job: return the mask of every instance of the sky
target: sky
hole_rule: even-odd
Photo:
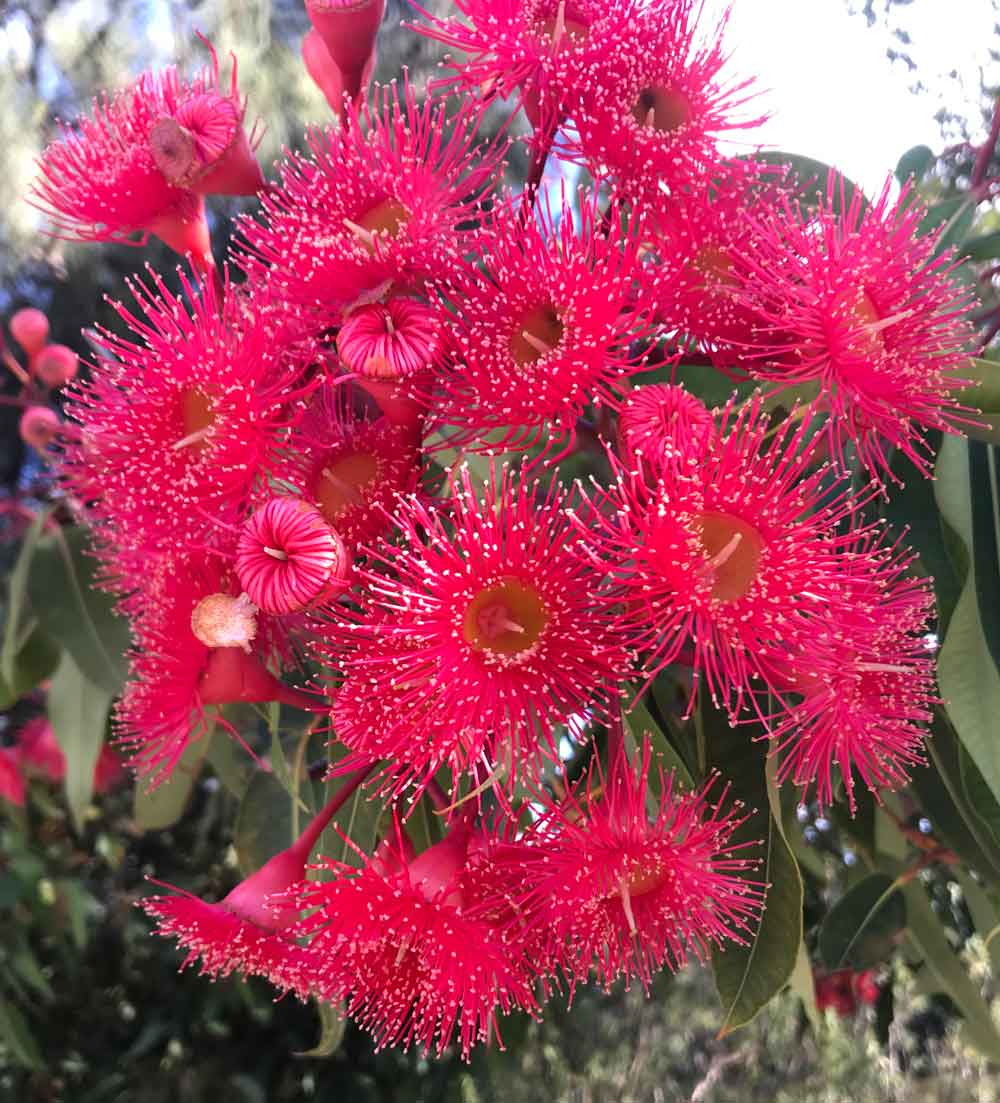
[[[741,74],[757,74],[771,118],[756,134],[761,141],[776,149],[810,156],[835,165],[869,192],[878,189],[903,152],[919,143],[941,148],[941,130],[933,115],[944,102],[955,103],[961,93],[945,75],[955,69],[964,77],[970,93],[963,107],[976,122],[971,137],[985,137],[985,128],[978,125],[975,93],[979,86],[979,67],[989,64],[988,47],[1000,48],[992,0],[913,0],[903,11],[902,20],[914,40],[909,48],[930,91],[916,96],[910,90],[913,78],[902,62],[891,63],[885,52],[890,40],[883,27],[868,28],[863,16],[850,14],[846,0],[735,0],[727,38],[732,54],[731,66]]]

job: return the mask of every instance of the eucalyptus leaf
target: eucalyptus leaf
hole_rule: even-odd
[[[67,801],[77,832],[82,831],[84,814],[93,794],[94,771],[104,741],[112,694],[88,679],[68,652],[64,652],[52,678],[48,696],[48,714],[55,738],[65,757],[66,767],[64,784]]]
[[[196,782],[202,770],[214,733],[213,726],[201,738],[189,741],[167,780],[151,789],[140,779],[135,788],[133,810],[133,817],[140,830],[161,830],[170,827],[180,819],[187,805]]]
[[[346,1017],[343,1009],[327,1003],[316,1003],[320,1024],[320,1037],[316,1045],[311,1049],[297,1054],[295,1056],[313,1058],[328,1058],[338,1051],[342,1043],[346,1030]]]
[[[713,948],[712,965],[724,1016],[720,1037],[752,1021],[767,1003],[791,981],[802,943],[802,916],[803,888],[798,866],[782,830],[780,805],[773,779],[775,761],[767,762],[765,747],[744,729],[733,731],[722,714],[701,702],[703,731],[710,764],[723,771],[729,789],[727,800],[742,800],[748,817],[733,836],[733,843],[761,843],[763,854],[762,867],[741,874],[748,880],[767,884],[766,906],[757,929],[748,934],[744,945],[728,942],[724,948]]]
[[[44,1063],[37,1043],[21,1012],[7,1000],[0,998],[0,1041],[12,1064],[19,1067],[35,1070],[44,1069]]]
[[[127,620],[114,612],[114,598],[96,588],[96,562],[89,553],[88,536],[82,528],[76,527],[68,529],[59,528],[40,537],[30,562],[27,583],[27,590],[33,613],[46,633],[70,653],[80,669],[91,681],[113,696],[120,692],[127,674],[126,654],[131,640]]]
[[[17,678],[15,672],[15,660],[23,641],[21,628],[25,613],[29,569],[49,511],[43,511],[36,516],[26,531],[17,560],[8,580],[6,620],[2,647],[0,651],[0,676],[12,693]]]
[[[894,949],[906,922],[905,901],[894,878],[881,873],[872,873],[854,885],[835,904],[825,917],[819,933],[819,951],[826,969],[835,970],[847,967],[859,970],[869,969],[887,959]]]

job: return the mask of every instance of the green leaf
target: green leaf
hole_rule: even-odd
[[[801,197],[808,206],[816,206],[825,201],[831,172],[835,172],[835,191],[832,204],[833,212],[840,215],[849,207],[859,189],[855,183],[828,164],[805,156],[778,151],[767,151],[753,153],[753,160],[774,165],[787,166],[803,191]],[[841,200],[840,187],[841,180],[843,184],[843,200]]]
[[[985,841],[993,843],[997,848],[997,853],[1000,854],[1000,804],[993,794],[975,763],[965,749],[960,747],[959,758],[959,766],[962,790],[969,807],[991,834],[992,838]]]
[[[815,991],[815,985],[812,967],[804,941],[800,945],[790,983],[791,990],[800,998],[806,1015],[815,1031],[819,1031],[823,1022],[822,1015],[818,1008]]]
[[[644,736],[648,734],[653,755],[660,760],[665,771],[674,773],[676,780],[684,789],[693,790],[695,786],[693,779],[683,759],[654,719],[644,703],[640,700],[624,717],[625,723],[635,742],[636,747],[641,746]],[[653,790],[658,790],[659,778],[652,776],[655,771],[651,770],[650,783]]]
[[[938,671],[939,685],[952,724],[993,794],[1000,799],[1000,744],[995,735],[996,718],[1000,715],[1000,678],[981,619],[977,590],[977,566],[973,553],[973,510],[970,492],[970,446],[969,441],[948,437],[942,443],[936,467],[935,496],[943,518],[958,535],[970,551],[970,567],[957,605],[949,623],[939,658]]]
[[[15,669],[15,659],[23,641],[21,630],[27,593],[28,573],[44,524],[51,511],[43,511],[36,516],[26,532],[17,560],[8,580],[8,595],[7,612],[2,649],[0,649],[0,676],[11,691],[16,680]]]
[[[974,222],[976,210],[976,202],[966,194],[958,197],[941,201],[930,206],[917,228],[918,235],[925,235],[935,232],[940,232],[935,247],[935,254],[939,254],[945,250],[956,245],[963,240]]]
[[[936,155],[927,145],[917,145],[908,150],[900,157],[895,170],[895,176],[901,184],[914,177],[918,180],[936,163]]]
[[[323,1058],[331,1057],[340,1048],[346,1031],[346,1017],[342,1008],[326,1003],[317,1003],[317,1010],[320,1022],[320,1037],[315,1047],[307,1051],[296,1053],[300,1057]]]
[[[10,1002],[0,998],[0,1041],[11,1063],[17,1066],[33,1070],[40,1070],[44,1068],[44,1063],[36,1041],[20,1011]]]
[[[273,856],[294,843],[290,797],[273,773],[259,770],[251,779],[237,813],[233,840],[242,873],[247,876],[258,870]]]
[[[48,714],[56,740],[65,756],[66,770],[64,784],[67,801],[77,831],[82,833],[84,813],[92,797],[95,766],[104,741],[111,696],[105,689],[92,683],[83,673],[68,652],[64,652],[52,680],[48,696]]]
[[[961,253],[972,260],[979,262],[994,260],[1000,257],[1000,231],[994,231],[982,234],[966,239],[961,246]]]
[[[0,684],[0,708],[9,708],[18,700],[52,675],[58,665],[60,657],[60,648],[32,620],[25,628],[27,635],[15,654],[9,672],[13,681],[3,680]]]
[[[964,431],[971,438],[993,444],[1000,444],[1000,364],[993,360],[984,358],[974,358],[969,360],[959,373],[970,385],[956,392],[956,398],[964,405],[981,412],[982,423],[963,426]]]
[[[699,705],[710,764],[723,771],[730,788],[727,800],[742,800],[750,815],[733,836],[733,843],[760,842],[763,846],[763,863],[760,869],[745,871],[745,879],[767,883],[766,907],[757,930],[748,935],[745,946],[727,942],[725,949],[713,948],[712,965],[724,1015],[720,1036],[751,1022],[763,1007],[790,982],[802,943],[802,913],[803,887],[797,864],[782,831],[780,805],[773,779],[775,760],[767,761],[765,747],[743,727],[734,732],[723,715],[707,706],[704,701]]]
[[[66,530],[58,529],[40,538],[31,559],[28,573],[27,590],[33,612],[46,633],[69,652],[82,672],[95,684],[113,696],[120,692],[127,673],[126,654],[130,642],[128,622],[114,612],[114,601],[110,595],[93,588],[96,572],[95,560],[87,553],[87,535],[83,529],[77,527]]]
[[[824,966],[831,971],[848,967],[860,970],[868,969],[889,957],[906,922],[905,900],[896,881],[882,873],[873,873],[857,883],[839,899],[823,920],[819,936],[819,950]]]
[[[140,830],[161,830],[170,827],[181,818],[202,768],[214,734],[214,725],[200,739],[189,741],[168,779],[151,790],[140,780],[136,785],[134,793],[133,817]]]
[[[978,884],[968,871],[956,870],[954,874],[962,889],[963,895],[977,933],[984,941],[990,957],[991,968],[995,978],[1000,976],[1000,940],[997,936],[1000,931],[1000,915],[994,902],[983,887]]]
[[[985,640],[995,666],[1000,667],[1000,555],[998,551],[996,495],[997,470],[996,449],[976,441],[969,441],[968,446],[969,470],[969,489],[971,509],[971,556],[979,614]]]
[[[992,1060],[1000,1062],[1000,1038],[994,1025],[990,1010],[964,964],[952,949],[939,920],[934,915],[920,882],[911,881],[903,890],[906,901],[907,919],[907,938],[923,958],[926,971],[934,987],[950,996],[964,1017],[963,1033],[967,1041]]]

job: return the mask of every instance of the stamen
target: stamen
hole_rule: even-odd
[[[343,218],[343,223],[356,237],[370,248],[374,248],[375,238],[373,233],[356,223],[347,218]]]
[[[655,123],[655,106],[648,108],[644,123],[645,128],[653,129]]]
[[[716,569],[722,566],[730,559],[737,549],[743,538],[742,534],[737,531],[728,542],[709,562],[709,566]]]
[[[263,550],[266,554],[280,561],[287,561],[288,557],[284,551],[266,545]]]
[[[637,929],[631,903],[630,893],[626,879],[622,877],[619,883],[619,894],[621,898],[623,908],[630,931],[633,936],[637,934]]]
[[[552,35],[553,46],[557,48],[566,30],[565,9],[566,5],[564,0],[560,0],[557,12]]]
[[[523,338],[538,354],[543,356],[553,352],[552,347],[547,344],[528,330],[522,330],[521,334]]]
[[[172,450],[178,450],[205,439],[211,431],[213,425],[208,425],[185,436],[171,445]]]
[[[856,669],[863,672],[886,673],[891,673],[905,675],[912,673],[905,667],[891,664],[860,662],[856,664]]]
[[[361,500],[361,496],[356,486],[349,483],[335,475],[329,468],[323,468],[321,474],[326,479],[350,501],[356,502]]]
[[[411,938],[408,936],[403,939],[400,945],[395,960],[394,964],[397,968],[401,963],[411,944]]]

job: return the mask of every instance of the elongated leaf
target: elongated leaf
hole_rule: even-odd
[[[52,675],[59,663],[60,649],[41,629],[33,620],[25,626],[27,636],[16,651],[9,672],[13,681],[0,680],[0,708],[9,708],[18,700]]]
[[[64,784],[68,805],[77,831],[82,831],[84,813],[92,797],[95,766],[104,741],[112,695],[102,687],[94,684],[85,676],[68,652],[64,652],[52,680],[48,698],[48,712],[54,735],[65,757],[66,769]]]
[[[30,562],[27,589],[33,612],[45,632],[69,652],[83,673],[94,683],[113,695],[120,691],[127,673],[125,656],[130,640],[127,620],[115,614],[113,598],[93,588],[96,573],[95,562],[87,553],[87,534],[80,528],[54,530],[40,539]]]
[[[906,182],[911,176],[919,180],[934,164],[936,160],[936,155],[927,145],[917,145],[908,150],[900,157],[895,170],[895,176],[901,184]]]
[[[961,370],[961,377],[971,381],[970,386],[958,392],[956,397],[966,406],[981,411],[981,424],[975,424],[964,427],[967,435],[977,440],[995,444],[1000,443],[1000,364],[989,358],[971,359]]]
[[[935,493],[942,516],[970,550],[970,566],[958,603],[950,621],[941,651],[938,670],[939,684],[951,722],[993,794],[1000,800],[1000,740],[996,740],[995,727],[1000,711],[1000,679],[980,617],[976,577],[978,573],[973,555],[973,511],[970,490],[970,447],[982,447],[956,438],[943,440],[937,463]]]
[[[970,441],[968,445],[969,467],[969,489],[971,509],[971,556],[980,621],[986,643],[995,666],[1000,667],[1000,555],[998,551],[996,493],[994,483],[997,470],[996,450],[981,442]]]
[[[271,857],[290,846],[293,841],[291,802],[289,795],[273,773],[258,771],[251,779],[239,808],[234,829],[234,844],[242,873],[248,875],[261,868]]]
[[[678,783],[684,788],[690,790],[695,787],[693,779],[685,763],[641,700],[625,715],[624,719],[637,747],[641,745],[644,735],[649,735],[651,749],[655,758],[659,759],[665,772],[673,772]],[[658,787],[659,778],[652,776],[655,771],[655,767],[651,771],[650,784],[654,792]]]
[[[210,728],[203,737],[188,743],[169,778],[151,791],[141,779],[137,782],[134,795],[133,816],[137,826],[142,830],[161,830],[170,827],[180,819],[186,807],[197,779],[202,770],[207,753],[213,738],[214,728]]]
[[[37,1043],[22,1014],[12,1003],[0,998],[0,1040],[12,1064],[19,1067],[37,1070],[44,1069],[44,1063]]]
[[[21,630],[27,596],[28,572],[49,511],[44,511],[36,516],[26,532],[17,560],[8,581],[8,604],[2,649],[0,649],[0,676],[11,691],[16,679],[14,661],[22,643]]]
[[[813,972],[807,949],[804,942],[800,945],[790,983],[791,990],[800,998],[807,1017],[815,1031],[819,1031],[822,1025],[822,1017],[817,1004]]]
[[[812,158],[780,151],[767,151],[754,154],[752,159],[774,165],[787,166],[802,190],[802,200],[812,207],[826,199],[830,174],[834,171],[831,165]],[[850,206],[856,193],[861,191],[853,181],[839,173],[835,173],[835,190],[831,200],[834,213],[840,214]],[[843,184],[843,199],[840,190],[841,180]]]
[[[1000,231],[994,231],[968,238],[961,244],[961,253],[975,261],[985,261],[1000,258]]]
[[[964,964],[952,949],[938,919],[933,913],[922,886],[916,882],[910,882],[903,890],[906,901],[907,919],[907,938],[923,958],[925,970],[936,989],[949,995],[958,1007],[964,1019],[963,1034],[982,1054],[995,1061],[1000,1060],[1000,1035],[993,1023],[990,1010]]]
[[[732,731],[723,715],[701,704],[704,733],[710,763],[722,771],[730,786],[729,799],[741,800],[751,813],[733,838],[737,842],[761,842],[763,851],[762,868],[745,873],[746,879],[767,883],[766,907],[757,930],[748,936],[746,945],[727,943],[725,949],[713,949],[712,965],[724,1015],[720,1036],[750,1022],[768,1002],[790,982],[802,943],[802,915],[803,887],[797,864],[782,831],[780,804],[773,781],[774,759],[770,764],[772,778],[768,778],[765,748],[744,730]]]
[[[837,901],[824,920],[819,934],[819,949],[824,964],[830,971],[848,967],[860,970],[868,969],[889,958],[906,923],[905,901],[895,880],[885,874],[873,873],[857,883]]]

